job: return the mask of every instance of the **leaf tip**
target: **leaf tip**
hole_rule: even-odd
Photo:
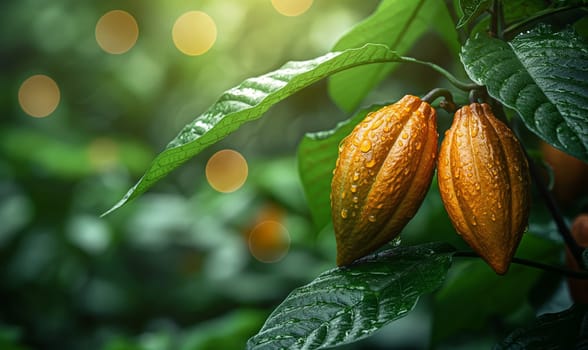
[[[100,215],[100,218],[103,218],[115,211],[117,210],[138,195],[136,192],[136,189],[139,183],[141,183],[140,179],[131,189],[129,189],[127,193],[114,205],[109,209]]]

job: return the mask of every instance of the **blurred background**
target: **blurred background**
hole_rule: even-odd
[[[287,61],[309,59],[326,53],[342,34],[377,8],[377,1],[248,0],[136,1],[25,0],[0,3],[0,108],[0,298],[0,349],[242,349],[247,339],[257,332],[272,309],[292,291],[335,265],[335,245],[331,230],[321,233],[313,226],[296,170],[296,146],[306,132],[329,129],[350,116],[329,102],[324,81],[313,85],[272,108],[263,119],[247,124],[167,177],[146,194],[105,218],[100,218],[141,176],[153,158],[186,124],[209,107],[221,93],[247,78],[274,70]],[[426,348],[431,330],[430,304],[425,298],[409,316],[373,337],[347,348]],[[428,196],[423,208],[404,232],[407,242],[445,240],[463,246],[449,224],[438,196]],[[441,84],[432,72],[417,66],[405,66],[365,100],[364,105],[394,101],[406,93],[421,94]],[[414,56],[454,69],[455,55],[432,33],[428,34],[413,48]],[[441,123],[447,125],[448,118],[440,116]]]

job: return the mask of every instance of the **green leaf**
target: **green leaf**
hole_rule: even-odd
[[[445,340],[456,334],[465,330],[479,330],[487,328],[489,320],[494,316],[502,316],[510,314],[522,306],[528,300],[529,292],[542,275],[542,271],[512,263],[507,274],[503,276],[496,275],[482,260],[471,260],[455,262],[455,273],[449,277],[443,287],[435,296],[433,327],[432,339],[434,343]],[[549,263],[558,263],[561,247],[551,241],[539,238],[531,234],[525,234],[517,252],[517,256],[524,257]]]
[[[457,34],[455,30],[449,32],[446,27],[454,27],[450,15],[443,1],[435,0],[420,0],[416,1],[396,0],[384,0],[372,15],[354,27],[335,44],[333,51],[337,51],[350,48],[359,47],[367,43],[378,43],[386,45],[400,54],[406,54],[413,45],[428,29],[435,28],[452,47],[457,44]],[[360,104],[362,99],[395,68],[398,64],[387,64],[378,66],[360,67],[338,74],[330,78],[328,87],[330,96],[339,107],[348,112],[355,110]]]
[[[460,0],[459,4],[462,14],[460,18],[456,27],[460,28],[468,24],[468,23],[490,7],[492,1],[486,0]]]
[[[588,46],[584,40],[572,31],[552,32],[548,27],[540,27],[516,37],[509,43],[482,35],[478,35],[466,43],[462,50],[461,59],[470,78],[479,84],[486,85],[490,95],[509,107],[516,110],[528,128],[553,146],[584,161],[588,161],[588,69]]]
[[[243,124],[261,117],[270,107],[298,91],[334,73],[357,66],[367,64],[398,61],[402,58],[383,45],[369,44],[359,48],[330,53],[308,61],[295,61],[287,63],[279,69],[261,76],[248,79],[239,85],[223,93],[220,97],[207,111],[185,126],[181,131],[156,158],[143,176],[126,194],[123,198],[103,215],[106,215],[143,193],[159,180],[207,147],[215,143],[237,129]]]
[[[507,23],[513,22],[519,20],[528,20],[532,16],[540,11],[546,9],[550,3],[543,0],[510,0],[503,2],[503,6],[504,18]],[[557,2],[551,5],[561,6],[565,5],[563,1]]]
[[[322,229],[330,220],[330,198],[332,174],[338,155],[338,145],[369,112],[379,109],[383,105],[377,105],[360,111],[351,118],[338,124],[334,129],[327,131],[306,134],[300,143],[298,149],[298,169],[299,173],[312,217],[318,230]]]
[[[536,322],[525,328],[517,329],[512,333],[500,344],[495,347],[495,350],[519,349],[534,350],[552,349],[554,350],[559,349],[563,350],[584,348],[579,344],[588,345],[588,335],[586,327],[588,324],[588,309],[584,306],[577,305],[558,313],[545,314],[537,318]]]
[[[248,349],[319,349],[353,342],[366,337],[390,322],[406,315],[415,305],[420,295],[435,290],[442,284],[451,263],[452,248],[446,244],[432,243],[417,246],[397,247],[362,259],[357,263],[348,268],[335,268],[322,274],[310,283],[293,291],[271,314],[258,334],[252,337],[248,342]]]

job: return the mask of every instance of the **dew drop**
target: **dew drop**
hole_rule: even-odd
[[[371,125],[371,130],[374,130],[380,127],[382,124],[384,120],[381,118],[377,120],[376,120],[372,126]]]
[[[344,219],[346,219],[348,216],[348,210],[346,209],[342,209],[340,215],[341,213],[341,217]]]
[[[358,203],[359,202],[359,198],[356,196],[354,196],[352,200],[353,200],[354,203]]]
[[[407,140],[409,136],[408,133],[404,132],[402,135],[402,138],[406,140],[406,138]]]
[[[472,218],[472,224],[473,226],[477,226],[477,223],[476,218],[474,215]]]
[[[494,213],[491,215],[491,219],[493,222],[496,221],[496,217]]]
[[[410,170],[409,168],[406,168],[403,173],[404,173],[405,176],[409,174]]]
[[[373,159],[370,160],[365,163],[366,168],[367,167],[368,168],[372,168],[374,165],[375,167],[376,161]]]
[[[421,144],[422,143],[418,142],[416,143],[415,144],[415,148],[417,151],[421,149]]]
[[[398,144],[401,148],[404,144],[403,141],[399,140],[398,143]]]
[[[480,191],[480,184],[479,183],[475,183],[475,185],[474,186],[477,191]]]
[[[497,206],[500,210],[502,208],[502,204],[499,202],[497,205]]]
[[[368,221],[372,222],[376,222],[376,217],[373,215],[369,215],[368,217]]]
[[[365,139],[367,140],[363,140],[360,146],[360,150],[365,153],[371,150],[372,146],[372,144],[369,140]]]
[[[471,133],[470,133],[472,137],[476,137],[478,134],[478,130],[477,125],[474,125],[471,129]]]
[[[357,191],[357,186],[358,188],[357,184],[352,184],[351,187],[351,191],[352,193],[356,193]]]
[[[359,179],[360,174],[359,171],[355,171],[352,178],[354,182],[355,181],[358,181]]]
[[[458,170],[454,175],[454,178],[458,179],[460,176],[460,174]]]

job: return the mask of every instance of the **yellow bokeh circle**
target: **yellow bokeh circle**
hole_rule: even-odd
[[[207,52],[215,43],[217,35],[217,28],[214,20],[207,14],[201,11],[189,11],[180,16],[175,22],[172,31],[173,41],[178,50],[187,55],[194,56],[201,55]]]
[[[103,50],[111,54],[121,54],[126,52],[134,46],[138,38],[139,32],[138,26],[134,17],[127,12],[120,10],[112,10],[103,15],[97,22],[95,30],[96,41]]]
[[[287,255],[290,245],[290,236],[288,230],[279,222],[270,220],[266,220],[255,226],[249,235],[249,248],[252,255],[258,260],[265,263],[272,263],[277,262]]]
[[[34,75],[25,80],[21,85],[19,89],[18,96],[19,103],[24,112],[34,117],[41,118],[50,115],[58,106],[60,99],[60,91],[56,82],[51,78],[45,75]]]
[[[312,6],[313,0],[271,0],[272,4],[275,9],[281,14],[287,16],[298,16],[302,14],[308,10]]]
[[[238,152],[233,150],[226,149],[217,152],[208,160],[205,171],[207,180],[211,187],[220,192],[227,193],[235,191],[241,187],[246,181],[248,174],[248,167],[247,162],[243,156]]]

